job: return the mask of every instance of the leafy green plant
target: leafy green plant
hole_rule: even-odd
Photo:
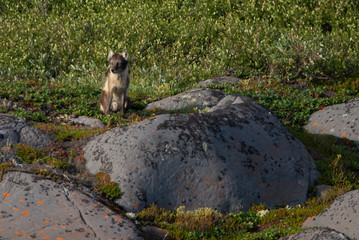
[[[43,131],[45,131],[51,134],[54,134],[55,136],[56,141],[71,141],[78,140],[93,134],[99,133],[104,131],[105,130],[98,129],[94,129],[85,127],[66,125],[62,124],[42,123],[37,123],[33,126]]]
[[[17,145],[16,143],[15,148],[17,151],[16,156],[20,158],[23,162],[31,164],[36,163],[40,161],[46,157],[46,154],[43,152],[39,150],[33,148],[26,145],[18,144]]]
[[[13,164],[9,163],[0,163],[0,182],[2,179],[2,177],[4,173],[5,172],[9,171],[13,166]]]
[[[110,177],[107,173],[101,172],[100,172],[96,174],[96,179],[98,182],[98,184],[96,186],[97,189],[108,198],[112,200],[119,198],[123,193],[121,191],[119,187],[118,183],[110,181]]]
[[[173,211],[167,211],[163,208],[156,207],[158,206],[154,204],[150,204],[150,206],[144,209],[139,213],[137,215],[141,220],[146,221],[154,222],[158,224],[160,224],[164,222],[169,223],[173,223],[175,219],[176,213]]]
[[[29,146],[21,144],[17,144],[16,143],[15,148],[17,150],[16,155],[18,157],[24,162],[30,164],[37,164],[35,163],[43,164],[47,164],[58,168],[63,169],[67,168],[70,165],[66,162],[53,157],[48,156],[45,152],[41,151],[42,150],[35,149]]]

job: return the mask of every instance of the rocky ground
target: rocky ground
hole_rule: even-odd
[[[192,109],[191,113],[173,114],[162,114],[129,126],[120,126],[76,142],[65,142],[57,146],[52,136],[19,118],[0,113],[0,163],[11,163],[11,170],[4,172],[0,186],[0,239],[20,238],[25,239],[141,239],[156,236],[164,239],[165,233],[161,231],[145,230],[126,217],[126,213],[138,212],[153,203],[166,209],[174,209],[184,205],[189,210],[208,206],[224,213],[250,209],[251,204],[265,203],[269,208],[279,204],[292,205],[301,203],[307,199],[309,185],[314,184],[318,176],[313,159],[301,142],[292,136],[270,110],[251,99],[240,95],[226,95],[218,90],[198,88],[149,104],[146,109],[160,108],[167,111]],[[338,198],[331,206],[318,216],[305,222],[303,227],[319,227],[282,239],[346,239],[359,237],[359,231],[356,225],[359,221],[356,213],[358,204],[357,191],[352,191]],[[313,114],[305,128],[310,132],[345,137],[359,143],[359,131],[357,125],[359,103],[357,99],[348,103],[332,106]],[[72,168],[65,170],[53,168],[52,174],[44,174],[44,167],[31,165],[19,161],[12,146],[18,143],[49,151],[68,152],[73,149],[76,154]],[[94,175],[100,172],[107,173],[112,181],[116,182],[124,193],[114,200],[115,207],[93,191]],[[105,127],[99,120],[82,116],[66,118],[65,124],[81,124],[98,130]],[[198,85],[216,84],[225,81],[240,81],[239,79],[222,77],[204,81]],[[150,237],[146,232],[152,232]]]

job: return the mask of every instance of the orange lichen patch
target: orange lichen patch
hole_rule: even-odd
[[[21,236],[22,234],[23,233],[16,231],[18,232],[15,232],[16,235]]]
[[[22,203],[26,201],[22,199],[18,201]]]
[[[342,137],[345,137],[346,135],[346,133],[344,133],[343,132]]]
[[[313,124],[313,126],[317,126],[319,124],[317,122]]]
[[[58,230],[59,228],[58,227],[54,227],[53,229]]]
[[[66,226],[60,226],[60,228],[65,229],[66,229]]]
[[[110,216],[106,215],[103,217],[107,218]]]
[[[119,222],[123,220],[120,218],[117,218],[114,220]]]
[[[327,132],[324,130],[321,132],[324,134]]]
[[[1,233],[2,232],[6,231],[4,229],[0,229]]]
[[[55,239],[57,240],[64,240],[64,239],[59,237],[57,238]]]
[[[42,233],[43,235],[44,231],[43,229],[42,231],[39,232]]]
[[[97,208],[98,206],[98,204],[94,204],[94,207]]]
[[[10,193],[4,193],[3,196],[4,194],[4,198],[11,196],[10,195]]]
[[[28,215],[31,214],[27,211],[23,211],[22,214],[24,215]]]
[[[16,208],[13,208],[14,211],[18,211],[20,209]]]
[[[137,209],[138,209],[138,205],[136,204],[137,203],[133,204],[133,207]]]
[[[131,164],[128,166],[131,168],[134,166]]]
[[[3,201],[6,203],[10,203],[10,201],[6,200],[7,201]]]
[[[41,239],[50,239],[50,236],[46,236]]]
[[[47,220],[43,221],[46,223],[50,223],[51,222]]]
[[[45,203],[41,201],[36,202],[41,205],[43,205]]]
[[[313,216],[308,217],[306,220],[309,220],[315,217]]]

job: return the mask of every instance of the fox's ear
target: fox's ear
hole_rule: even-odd
[[[127,51],[125,51],[120,54],[123,56],[125,60],[129,61],[129,55]]]
[[[111,50],[110,49],[108,56],[109,61],[115,53]]]

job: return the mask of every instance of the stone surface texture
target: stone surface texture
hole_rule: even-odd
[[[328,228],[310,228],[312,229],[307,229],[299,233],[288,236],[279,239],[282,240],[350,240],[350,238],[344,234]]]
[[[67,188],[50,180],[45,179],[27,173],[15,172],[11,172],[6,174],[4,178],[0,183],[0,239],[76,239],[80,240],[85,239],[143,239],[132,222],[124,217],[114,212],[103,205],[77,190]]]
[[[152,203],[170,210],[184,205],[188,211],[201,207],[211,207],[223,212],[246,210],[253,204],[265,203],[269,208],[279,204],[297,204],[306,200],[308,185],[312,184],[317,174],[313,160],[303,145],[290,134],[276,117],[267,109],[248,97],[232,96],[211,111],[201,114],[191,114],[159,115],[151,119],[128,126],[117,127],[97,136],[84,147],[84,156],[87,160],[86,167],[93,174],[102,171],[110,174],[112,181],[117,181],[124,195],[115,202],[127,211],[136,212]]]
[[[311,133],[320,134],[327,134],[332,135],[338,137],[344,137],[354,141],[359,146],[359,97],[346,103],[329,106],[312,114],[305,128],[307,130]]]
[[[35,148],[41,148],[45,147],[49,145],[51,141],[51,139],[49,135],[37,129],[28,126],[26,122],[20,118],[10,115],[4,114],[0,114],[0,147],[7,146],[18,143],[25,144]]]
[[[331,192],[332,188],[332,187],[328,185],[323,184],[321,185],[316,186],[316,197],[323,197],[327,195],[327,194]]]
[[[205,87],[211,85],[219,85],[227,83],[235,83],[240,82],[241,79],[235,77],[227,76],[222,76],[218,77],[214,77],[210,79],[205,80],[198,83],[198,86],[201,87]]]
[[[173,96],[151,103],[147,105],[146,110],[154,109],[173,110],[181,110],[193,108],[197,108],[201,110],[209,107],[209,108],[217,104],[225,95],[224,93],[218,90],[212,89],[201,88],[199,89],[194,89],[186,91],[177,95]]]
[[[98,129],[102,129],[106,127],[105,126],[101,120],[93,118],[86,116],[80,116],[78,117],[71,117],[69,120],[70,122],[83,125],[89,127]]]
[[[359,190],[356,190],[345,193],[344,195],[338,197],[331,205],[318,215],[312,218],[307,220],[303,223],[303,227],[327,227],[343,233],[344,233],[351,238],[359,239],[359,230],[358,226],[359,220]]]

